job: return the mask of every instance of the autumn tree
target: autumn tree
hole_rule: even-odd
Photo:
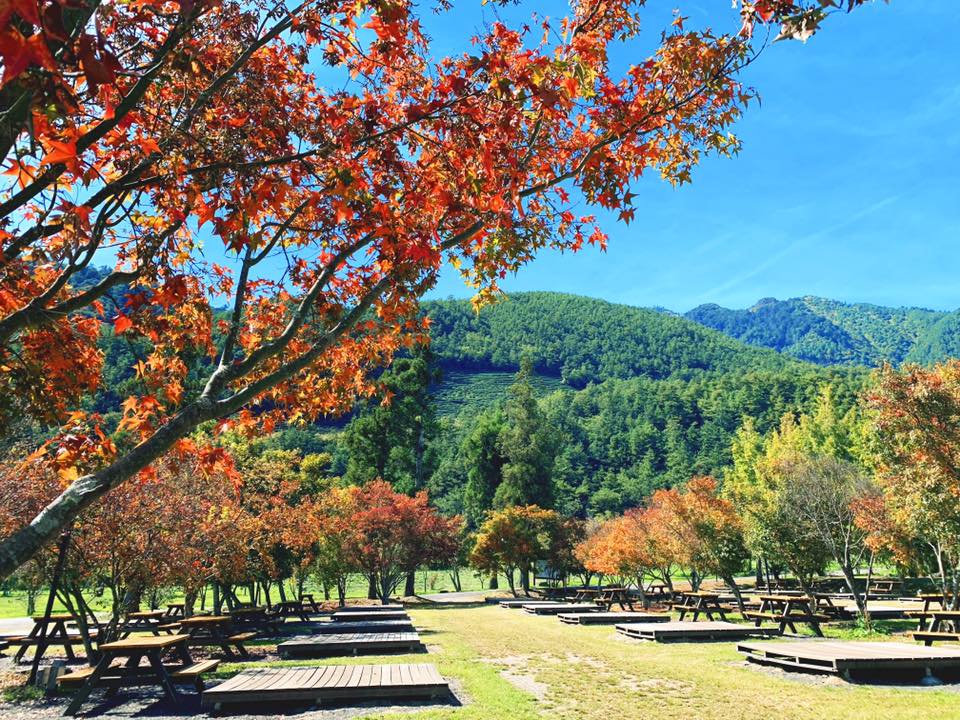
[[[926,549],[929,567],[946,601],[958,608],[960,584],[960,490],[960,361],[952,360],[929,369],[909,365],[899,371],[887,366],[878,371],[876,385],[866,398],[873,413],[872,422],[877,438],[874,448],[877,471],[891,525],[902,530],[893,537],[911,538]],[[907,543],[900,541],[899,556],[904,557]]]
[[[733,504],[729,501],[718,496],[716,481],[710,477],[696,477],[689,480],[682,489],[658,490],[651,499],[650,508],[661,513],[661,522],[673,536],[673,546],[676,550],[677,563],[688,570],[692,586],[697,590],[705,575],[717,575],[732,589],[741,612],[745,609],[736,578],[749,555],[745,544],[743,523]]]
[[[529,594],[528,579],[540,561],[551,564],[562,570],[564,565],[571,566],[573,559],[573,549],[582,536],[582,532],[578,524],[551,510],[530,505],[526,506],[510,506],[500,510],[492,510],[477,532],[470,558],[471,565],[480,571],[495,574],[503,572],[507,577],[511,592],[516,596],[516,574],[519,570],[524,593]]]
[[[623,69],[607,60],[616,47],[638,52],[644,4],[577,0],[563,19],[544,21],[542,39],[525,26],[493,22],[474,37],[468,52],[441,57],[426,33],[420,7],[408,2],[313,0],[298,2],[75,3],[66,12],[53,0],[21,0],[0,10],[0,146],[7,182],[0,192],[0,378],[3,423],[25,413],[61,427],[40,458],[61,470],[70,483],[39,513],[0,540],[0,574],[6,575],[33,556],[87,507],[161,457],[203,422],[269,430],[277,421],[306,421],[340,412],[375,389],[370,375],[425,329],[416,306],[446,260],[458,266],[482,303],[496,296],[498,279],[526,264],[540,248],[576,249],[587,243],[604,245],[605,234],[575,208],[583,201],[633,219],[634,182],[646,171],[683,184],[706,152],[729,156],[740,147],[731,130],[753,93],[737,79],[773,23],[784,37],[809,37],[834,6],[815,0],[744,0],[734,9],[728,33],[692,28],[679,14],[648,56]],[[135,390],[115,409],[123,415],[117,428],[83,409],[82,399],[101,383],[102,355],[96,342],[104,330],[139,344]],[[112,270],[92,286],[79,280],[97,262],[110,262]]]
[[[456,553],[463,521],[459,517],[445,518],[429,505],[425,491],[412,497],[396,492],[386,481],[376,480],[361,487],[352,487],[352,513],[348,520],[354,532],[347,536],[347,555],[358,570],[373,578],[379,599],[386,604],[405,575],[431,563],[449,561]]]

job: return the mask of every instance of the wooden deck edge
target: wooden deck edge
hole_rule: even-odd
[[[416,699],[437,698],[450,695],[449,684],[445,681],[440,683],[400,686],[375,686],[335,689],[291,689],[244,691],[228,691],[217,694],[215,687],[205,691],[201,695],[201,706],[206,709],[226,706],[251,705],[278,702],[313,702],[317,703],[353,701],[360,702],[372,699]]]

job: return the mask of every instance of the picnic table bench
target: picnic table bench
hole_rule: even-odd
[[[292,600],[278,603],[273,607],[273,611],[276,616],[281,618],[296,617],[305,622],[310,622],[310,618],[306,608],[303,602],[299,600]]]
[[[188,644],[192,646],[219,646],[228,658],[234,657],[231,646],[236,648],[240,655],[245,658],[250,656],[243,643],[255,638],[257,634],[249,631],[241,632],[234,632],[232,617],[223,615],[195,616],[181,620],[179,624],[182,633],[186,633],[188,637]]]
[[[933,619],[934,613],[948,610],[944,603],[943,595],[938,593],[922,593],[917,596],[922,601],[923,605],[921,610],[911,610],[905,612],[905,617],[918,618],[918,625],[917,632],[926,632],[926,620],[929,618]],[[935,629],[931,626],[931,631],[936,631]]]
[[[231,618],[236,629],[266,630],[275,634],[280,632],[278,620],[274,615],[270,614],[267,608],[263,607],[245,607],[243,608],[236,608],[228,613]]]
[[[634,611],[632,599],[627,588],[621,587],[604,588],[594,599],[595,604],[605,608],[608,613],[612,608],[614,604],[618,604],[622,610],[627,610]]]
[[[53,646],[62,646],[69,660],[76,660],[73,645],[83,645],[83,637],[77,632],[68,631],[67,624],[76,621],[76,617],[68,613],[56,613],[49,616],[35,616],[31,618],[34,626],[27,635],[17,635],[9,636],[3,639],[11,646],[17,645],[18,649],[14,656],[14,663],[20,663],[28,649],[34,646],[38,647],[36,653],[42,657],[48,647]],[[96,630],[91,630],[91,639],[95,639],[97,635]]]
[[[925,612],[915,611],[910,611],[906,614],[919,617],[919,630],[909,633],[914,640],[923,641],[926,646],[930,646],[937,641],[960,641],[960,632],[955,632],[960,621],[960,610],[942,610],[930,610]],[[954,631],[940,630],[944,623],[953,623]],[[931,619],[930,625],[928,629],[923,628],[927,617]]]
[[[137,611],[128,613],[124,622],[120,628],[120,638],[125,638],[135,632],[149,632],[154,635],[159,635],[164,625],[163,621],[167,618],[166,611],[162,610],[153,610],[149,611]]]
[[[748,611],[744,614],[746,618],[755,620],[755,627],[760,627],[762,622],[766,620],[777,622],[779,635],[783,635],[788,626],[793,634],[797,633],[795,623],[802,623],[808,625],[819,638],[824,636],[818,623],[829,621],[828,616],[814,612],[811,607],[811,601],[806,596],[785,595],[759,595],[761,603],[759,611]]]
[[[178,697],[174,684],[190,682],[199,690],[203,690],[202,675],[217,668],[219,660],[209,660],[194,664],[187,646],[190,636],[182,634],[169,636],[133,637],[100,645],[100,658],[94,666],[75,671],[59,678],[60,684],[66,687],[80,686],[63,714],[75,716],[96,687],[108,687],[112,693],[122,685],[157,684],[172,702],[176,704]],[[176,656],[178,663],[164,665],[163,656],[171,652]],[[143,657],[147,659],[148,666],[139,665]],[[116,660],[122,661],[119,665],[113,665]]]
[[[722,621],[726,621],[726,613],[732,609],[720,603],[720,593],[701,591],[686,591],[681,593],[681,602],[673,604],[673,609],[678,611],[680,621],[683,621],[688,613],[692,613],[692,620],[696,622],[701,614],[705,615],[708,621],[713,621],[716,613]]]

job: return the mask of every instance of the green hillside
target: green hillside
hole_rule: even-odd
[[[897,364],[907,361],[928,364],[960,355],[960,318],[957,314],[916,308],[892,308],[863,303],[850,304],[811,296],[786,300],[763,299],[750,308],[737,310],[724,308],[714,304],[702,305],[686,313],[685,317],[749,344],[773,349],[798,359],[823,365],[846,364],[877,366],[885,361]]]
[[[475,313],[468,300],[429,301],[423,307],[432,320],[432,351],[444,366],[460,370],[516,370],[524,353],[532,356],[538,374],[558,377],[568,386],[579,387],[613,378],[625,379],[638,376],[660,379],[702,371],[779,369],[792,362],[772,351],[749,347],[682,317],[580,296],[546,292],[518,293]]]

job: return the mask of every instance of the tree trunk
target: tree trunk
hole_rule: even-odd
[[[369,582],[367,599],[373,600],[377,599],[378,595],[377,590],[377,584],[375,576],[371,574],[367,577]]]
[[[514,568],[509,568],[506,573],[508,582],[509,589],[514,598],[517,596],[515,585]]]
[[[32,558],[57,537],[84,510],[108,492],[139,472],[164,454],[182,437],[191,431],[201,422],[215,417],[214,403],[207,397],[202,408],[200,400],[187,406],[156,431],[152,436],[112,463],[95,473],[83,476],[72,483],[56,498],[49,503],[29,524],[0,541],[0,578],[7,577]]]
[[[498,573],[494,573],[489,577],[488,589],[495,590],[499,589]]]
[[[745,613],[745,609],[741,592],[733,576],[731,575],[724,575],[722,578],[726,584],[730,587],[734,595],[741,616]]]
[[[462,592],[462,587],[460,575],[459,570],[459,566],[456,565],[451,569],[450,574],[451,579],[455,592]]]
[[[415,572],[408,572],[406,575],[404,591],[404,597],[411,597],[416,595],[415,580]]]
[[[525,595],[529,596],[530,584],[530,573],[529,568],[525,567],[521,569],[520,579],[521,581],[521,586]]]

